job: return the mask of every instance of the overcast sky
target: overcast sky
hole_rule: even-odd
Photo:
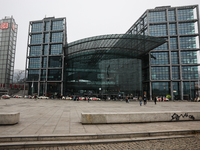
[[[109,34],[121,34],[126,32],[130,28],[132,24],[136,22],[139,17],[148,9],[152,9],[159,6],[164,6],[171,5],[172,7],[190,5],[200,5],[200,0],[0,0],[0,20],[6,16],[13,16],[13,17],[18,25],[17,43],[15,59],[15,69],[25,69],[26,51],[27,47],[28,29],[29,21],[41,20],[45,17],[67,17],[67,33],[68,43],[74,41],[84,38],[100,35]]]

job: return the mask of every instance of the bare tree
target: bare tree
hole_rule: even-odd
[[[25,71],[23,70],[21,70],[17,72],[14,77],[14,82],[18,83],[23,79],[25,75],[24,76]]]

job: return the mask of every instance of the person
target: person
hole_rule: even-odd
[[[144,105],[146,105],[146,97],[144,97]]]
[[[140,95],[139,99],[140,103],[140,106],[142,106],[142,97]]]
[[[89,102],[90,96],[89,98],[88,96],[88,104]]]
[[[154,100],[156,106],[156,104],[157,98],[155,96]]]
[[[126,99],[126,103],[129,103],[129,95],[127,95]]]

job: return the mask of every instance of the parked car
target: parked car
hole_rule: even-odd
[[[90,97],[90,100],[95,100],[100,101],[100,98],[94,97]]]
[[[38,99],[49,99],[49,97],[43,96],[39,96]]]
[[[5,99],[10,99],[10,96],[8,95],[2,95],[2,98]]]
[[[22,98],[22,96],[18,95],[14,95],[13,98]]]
[[[162,97],[158,97],[160,96],[156,97],[157,101],[162,101]],[[169,99],[163,96],[163,101],[169,101]]]
[[[85,97],[79,97],[79,100],[86,100]]]
[[[65,100],[65,99],[68,100],[72,100],[72,98],[71,97],[67,97],[63,96],[62,99]]]

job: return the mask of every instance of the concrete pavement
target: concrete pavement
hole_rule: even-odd
[[[89,103],[86,101],[80,101],[58,100],[45,100],[23,99],[18,99],[12,98],[10,99],[4,99],[0,100],[0,112],[20,112],[20,122],[17,124],[9,126],[0,126],[0,136],[30,135],[60,135],[93,134],[113,134],[127,133],[150,132],[177,131],[178,130],[200,130],[200,121],[169,122],[145,123],[123,124],[107,124],[99,125],[101,124],[91,125],[81,125],[81,112],[152,112],[175,111],[200,111],[200,102],[158,102],[156,106],[153,102],[149,102],[144,106],[140,106],[138,101],[134,102],[127,103],[123,101],[90,101]]]

